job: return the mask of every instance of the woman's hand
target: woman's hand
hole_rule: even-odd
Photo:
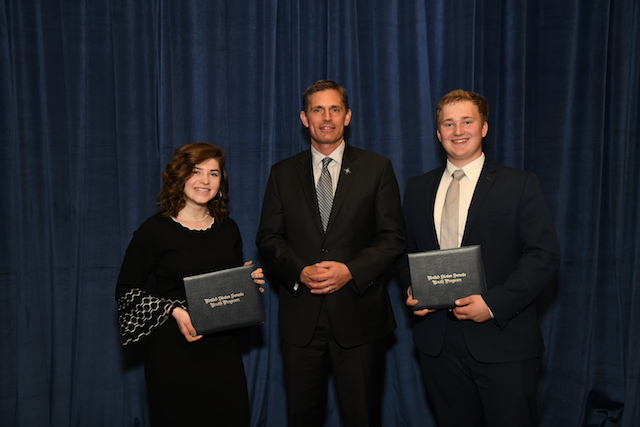
[[[262,268],[256,268],[251,274],[251,278],[253,279],[254,283],[260,286],[259,291],[264,294],[264,288],[260,285],[264,285],[265,283],[264,277],[264,273]],[[252,261],[248,261],[244,263],[245,266],[252,265]]]
[[[181,307],[177,307],[172,310],[172,315],[176,322],[180,330],[180,331],[188,342],[193,342],[201,339],[204,335],[197,335],[195,328],[193,327],[189,313]]]

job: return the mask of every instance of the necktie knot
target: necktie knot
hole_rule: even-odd
[[[453,178],[459,181],[466,175],[462,169],[457,169],[452,173]]]
[[[329,157],[326,157],[322,159],[322,167],[323,169],[327,169],[329,164],[333,159]]]

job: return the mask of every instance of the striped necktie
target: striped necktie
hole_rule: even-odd
[[[324,231],[326,231],[332,208],[334,194],[333,191],[331,176],[328,169],[328,165],[333,160],[329,157],[325,157],[322,161],[322,170],[317,185],[316,190],[318,202],[318,206]]]

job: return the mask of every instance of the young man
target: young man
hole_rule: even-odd
[[[437,107],[437,136],[447,154],[447,162],[443,167],[413,178],[407,184],[403,208],[406,222],[408,252],[419,252],[459,246],[481,245],[488,291],[480,295],[473,295],[457,300],[454,310],[418,310],[413,342],[419,351],[424,382],[440,426],[535,426],[539,358],[543,350],[543,342],[536,315],[535,298],[554,276],[559,265],[559,249],[550,214],[536,177],[533,173],[497,165],[484,157],[482,142],[488,131],[488,106],[484,98],[476,93],[457,90],[444,95]],[[457,208],[458,220],[452,243],[444,245],[441,224],[451,215],[443,212],[447,191],[457,170],[456,177],[460,177]],[[409,290],[407,305],[414,306],[418,303]]]
[[[267,267],[282,286],[279,295],[279,328],[281,337],[289,422],[291,426],[324,426],[329,370],[334,374],[341,417],[346,426],[380,426],[380,411],[387,336],[396,327],[383,273],[405,249],[403,221],[398,186],[390,161],[379,155],[352,147],[344,141],[345,128],[352,118],[346,90],[334,82],[322,79],[305,90],[300,120],[309,129],[311,148],[272,166],[265,194],[260,224],[256,241]]]

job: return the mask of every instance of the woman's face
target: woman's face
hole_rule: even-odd
[[[208,202],[218,194],[220,186],[222,173],[217,159],[212,158],[195,166],[192,175],[184,184],[184,196],[187,205],[192,204],[200,206],[206,206]]]

